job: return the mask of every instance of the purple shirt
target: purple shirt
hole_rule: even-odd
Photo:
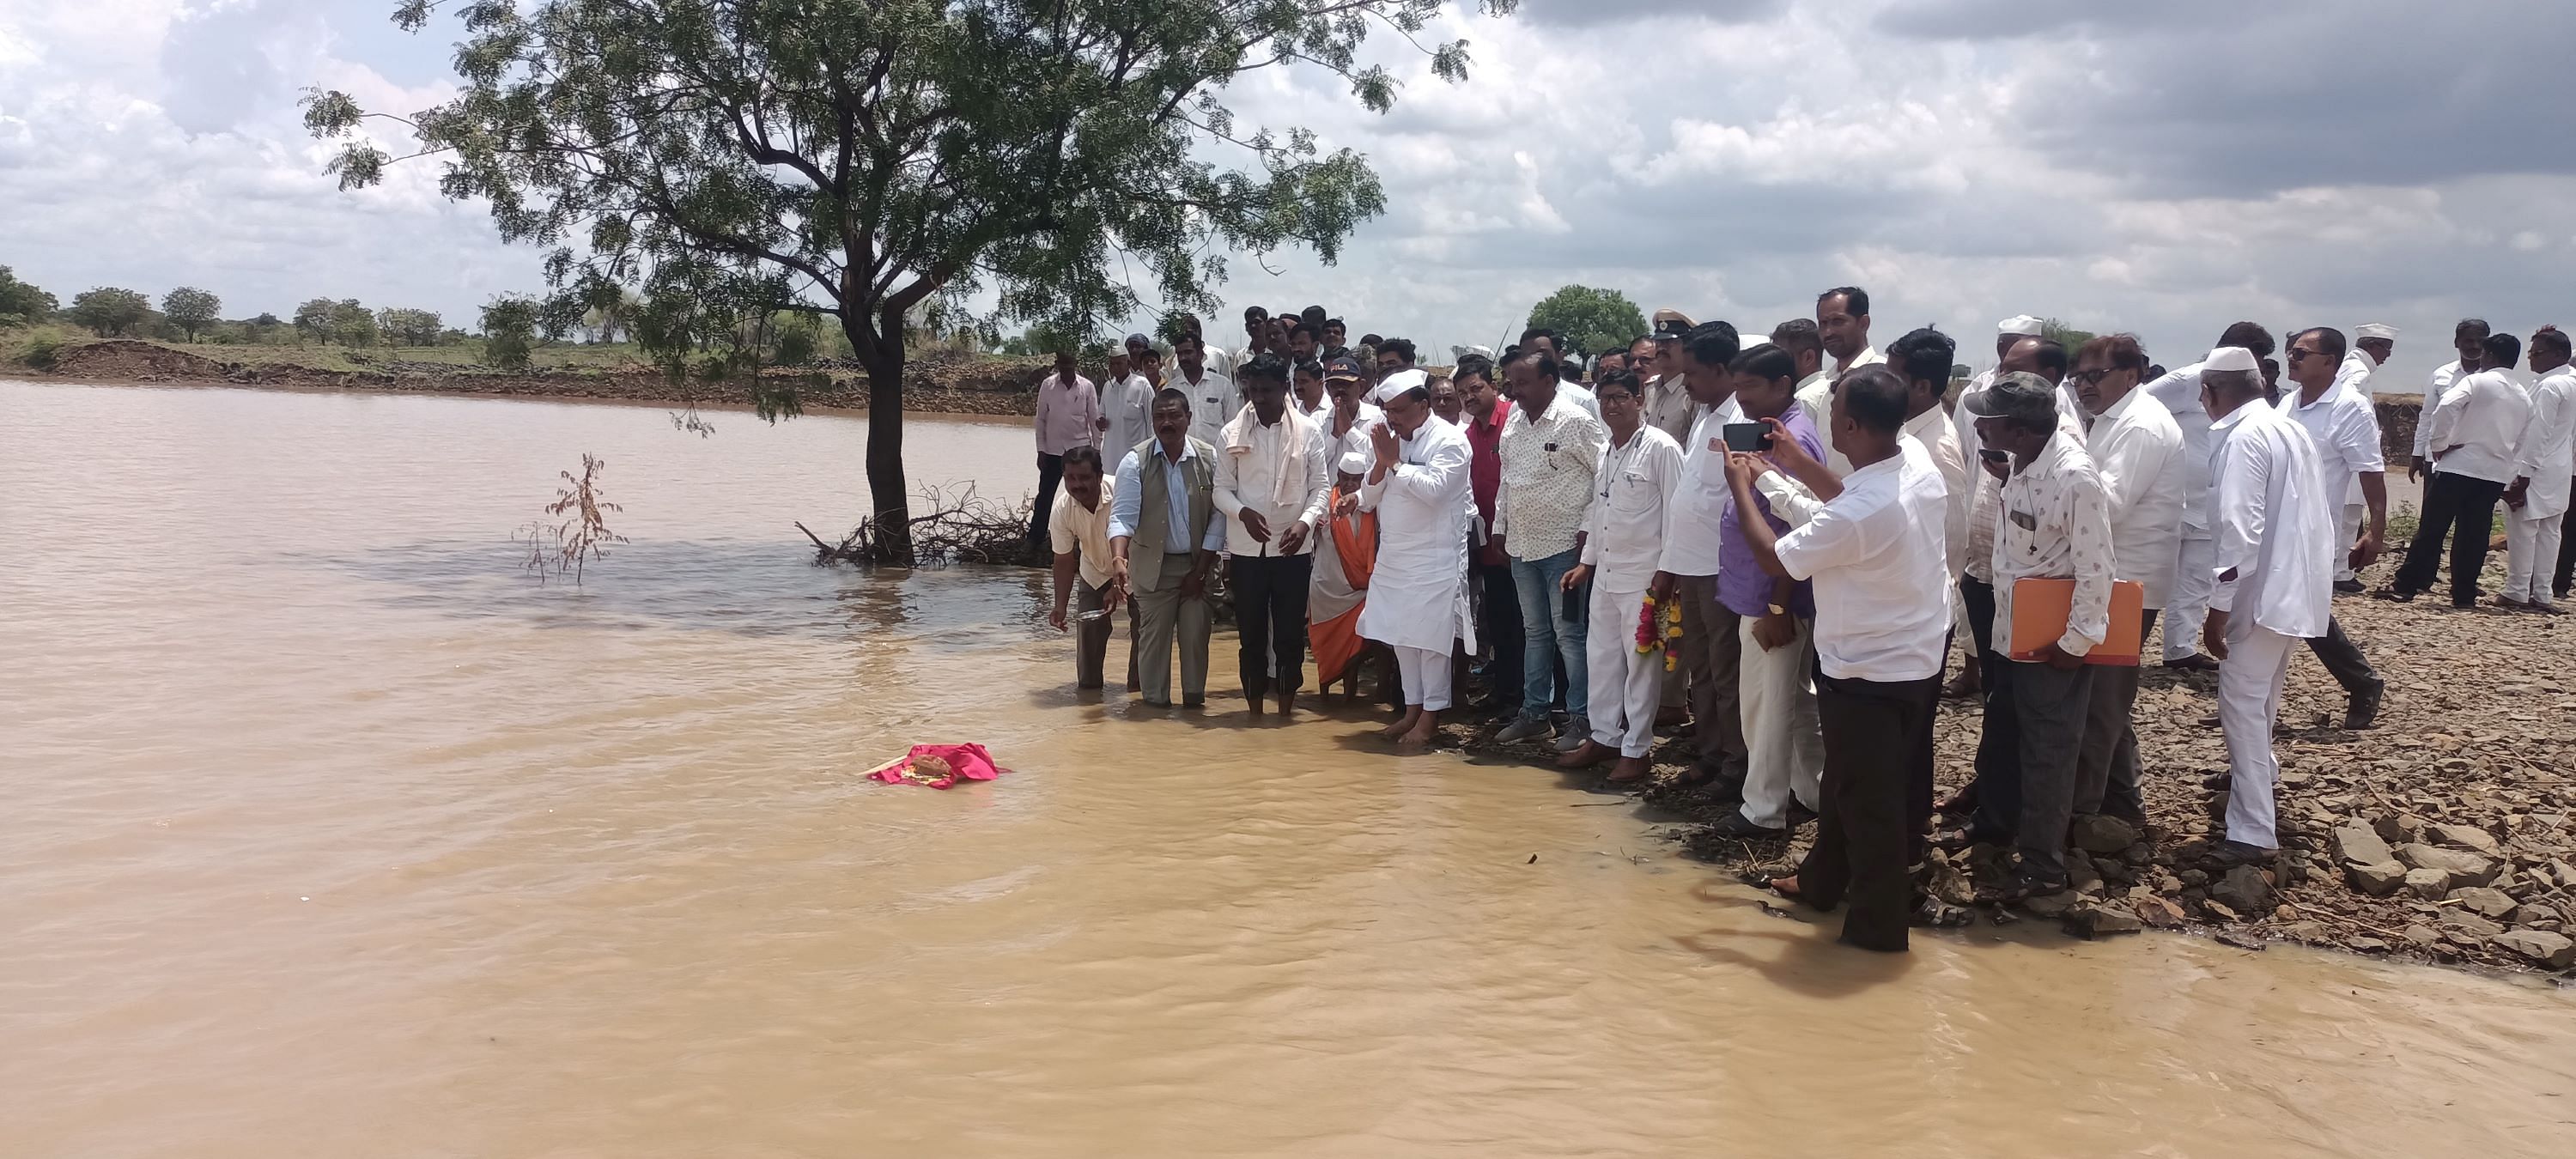
[[[1763,571],[1740,528],[1738,512],[1730,490],[1722,503],[1720,521],[1720,571],[1716,581],[1720,602],[1741,616],[1756,617],[1767,615],[1777,577]],[[1792,404],[1779,418],[1808,456],[1820,462],[1825,458],[1823,445],[1803,407]],[[1795,582],[1787,605],[1793,615],[1807,619],[1815,616],[1810,582]],[[1757,492],[1755,500],[1775,535],[1789,532],[1789,524],[1771,514],[1769,502]]]

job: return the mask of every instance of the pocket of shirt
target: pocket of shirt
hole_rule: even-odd
[[[1612,511],[1623,514],[1639,514],[1651,508],[1657,498],[1648,480],[1640,472],[1629,471],[1621,473],[1609,489],[1609,506]]]

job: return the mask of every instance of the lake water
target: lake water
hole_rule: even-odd
[[[0,1152],[13,1156],[655,1156],[2554,1155],[2576,1154],[2576,1001],[2538,985],[2277,948],[2259,955],[2157,934],[2094,946],[2024,929],[1922,937],[1898,960],[1838,950],[1825,926],[1764,916],[1748,891],[1672,855],[1624,800],[1569,791],[1551,771],[1389,754],[1360,715],[1247,726],[1222,640],[1209,713],[1177,718],[1074,692],[1069,646],[1040,622],[1042,577],[1008,570],[873,574],[816,568],[791,519],[835,535],[863,512],[860,420],[816,415],[773,428],[727,413],[700,439],[654,408],[0,381]],[[622,546],[577,585],[537,583],[509,541],[587,451],[602,456]],[[1034,485],[1023,424],[921,420],[910,429],[914,473],[1016,495]],[[915,741],[982,740],[1015,774],[948,792],[863,782],[857,774]]]

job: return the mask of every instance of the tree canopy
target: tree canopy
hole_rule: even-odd
[[[54,313],[60,307],[57,298],[51,293],[17,279],[10,267],[0,264],[0,324],[38,321]]]
[[[103,287],[85,291],[75,296],[67,315],[72,322],[88,328],[102,337],[121,336],[151,316],[150,301],[144,294],[131,289]]]
[[[178,287],[163,296],[162,313],[171,324],[181,329],[189,342],[194,342],[200,330],[220,319],[221,299],[211,292],[193,287]]]
[[[1384,210],[1384,192],[1364,158],[1347,148],[1326,152],[1310,130],[1243,125],[1220,97],[1225,85],[1257,69],[1297,65],[1339,76],[1362,106],[1383,112],[1397,98],[1398,78],[1358,55],[1371,30],[1392,29],[1412,40],[1444,6],[1443,0],[722,0],[645,4],[622,0],[470,0],[453,9],[466,37],[454,57],[463,87],[452,100],[396,119],[441,163],[444,194],[486,200],[503,239],[546,247],[546,326],[560,333],[627,284],[642,287],[648,304],[635,324],[672,371],[746,319],[794,308],[835,317],[872,384],[867,474],[887,559],[909,560],[901,400],[907,316],[936,298],[956,317],[987,301],[985,321],[1047,321],[1078,331],[1146,312],[1212,309],[1228,251],[1255,254],[1302,246],[1331,263],[1358,223]],[[374,185],[398,158],[362,131],[370,114],[344,93],[314,91],[305,99],[308,128],[345,146],[331,166],[345,189]],[[1453,82],[1466,74],[1464,41],[1424,46],[1433,75]],[[394,21],[410,31],[427,25],[436,0],[403,0]],[[1482,11],[1507,12],[1518,0],[1478,0]]]
[[[1619,291],[1567,284],[1533,306],[1529,313],[1528,327],[1551,329],[1560,333],[1575,352],[1590,354],[1625,348],[1636,338],[1647,333],[1646,322],[1640,308]]]

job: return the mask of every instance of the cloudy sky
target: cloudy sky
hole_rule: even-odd
[[[1997,318],[2022,311],[2141,334],[2160,361],[2185,362],[2240,316],[2286,326],[2387,321],[2403,331],[2386,388],[2421,383],[2464,312],[2525,334],[2542,322],[2576,323],[2576,154],[2562,135],[2576,92],[2560,6],[2550,0],[2171,0],[2103,5],[2034,0],[1530,0],[1509,20],[1453,11],[1443,31],[1473,41],[1474,80],[1443,86],[1399,41],[1374,48],[1411,81],[1392,115],[1368,115],[1325,78],[1266,70],[1230,91],[1245,122],[1306,126],[1372,157],[1392,202],[1329,270],[1299,257],[1236,264],[1229,302],[1326,303],[1361,328],[1437,344],[1497,342],[1541,295],[1568,281],[1620,288],[1647,310],[1668,305],[1756,330],[1809,310],[1818,290],[1848,281],[1872,290],[1878,340],[1936,323],[1982,356]],[[460,320],[497,292],[538,288],[537,253],[499,246],[480,207],[445,203],[417,165],[374,190],[342,195],[319,170],[328,151],[301,133],[293,100],[305,84],[347,89],[370,107],[410,111],[446,94],[452,24],[409,36],[389,26],[391,0],[0,0],[0,263],[65,297],[90,285],[206,286],[242,316],[319,295],[439,309]]]

